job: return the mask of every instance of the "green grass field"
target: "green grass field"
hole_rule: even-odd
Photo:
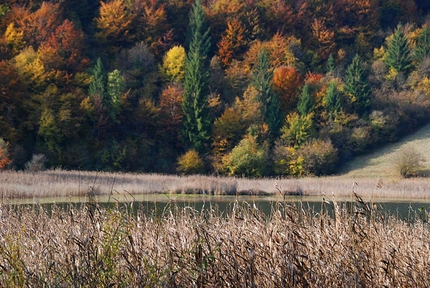
[[[395,160],[397,156],[402,150],[412,148],[421,154],[425,159],[423,173],[426,176],[430,176],[430,123],[420,129],[416,132],[402,139],[398,142],[390,144],[371,153],[361,156],[346,164],[340,173],[344,177],[361,177],[394,178],[399,176],[395,166]]]

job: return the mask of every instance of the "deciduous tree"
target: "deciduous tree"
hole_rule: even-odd
[[[303,84],[303,80],[301,76],[295,68],[291,66],[281,66],[274,70],[273,81],[274,92],[275,91],[279,97],[281,110],[284,114],[288,112],[295,108],[297,103],[298,97],[300,93],[300,89]]]
[[[238,56],[242,54],[244,49],[246,46],[245,38],[244,40],[245,29],[242,25],[239,20],[235,19],[227,23],[227,28],[220,41],[218,44],[218,55],[222,63],[226,66],[230,64],[233,59],[238,59]]]
[[[163,59],[162,72],[167,82],[182,82],[184,78],[185,70],[185,59],[186,53],[184,47],[180,46],[174,46],[166,53]]]

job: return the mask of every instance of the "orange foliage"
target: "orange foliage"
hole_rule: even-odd
[[[277,68],[283,65],[288,66],[294,64],[296,60],[293,54],[289,49],[290,41],[296,40],[293,38],[285,38],[281,33],[276,33],[270,40],[265,42],[255,41],[251,46],[247,52],[244,60],[245,64],[251,67],[257,62],[258,55],[263,47],[268,54],[271,67]]]
[[[7,20],[10,23],[14,23],[16,29],[24,32],[24,39],[27,44],[32,45],[35,50],[37,49],[42,42],[46,41],[51,34],[55,32],[55,30],[61,23],[60,5],[48,2],[42,2],[41,7],[32,14],[28,8],[13,6],[11,12],[7,14]]]
[[[123,0],[114,0],[106,3],[102,1],[100,9],[100,16],[96,20],[96,25],[99,30],[96,34],[96,38],[102,43],[107,43],[114,40],[117,42],[131,41],[129,34],[130,26],[134,17],[126,7]]]
[[[274,70],[273,81],[273,85],[275,90],[279,96],[280,103],[282,111],[286,112],[290,110],[295,107],[301,88],[303,84],[303,80],[301,76],[294,67],[290,66],[282,66]]]
[[[157,51],[161,48],[160,45],[163,37],[167,39],[166,37],[172,37],[169,34],[169,30],[167,20],[166,7],[166,3],[160,0],[136,0],[132,5],[133,12],[136,16],[135,17],[134,29],[138,35],[139,40],[142,40],[156,50],[156,54],[162,53],[161,51]]]
[[[309,71],[306,75],[305,80],[305,81],[308,85],[312,85],[317,84],[322,80],[323,76],[322,74],[314,72]]]
[[[182,86],[178,84],[173,84],[166,87],[162,92],[160,98],[160,107],[162,115],[163,115],[160,119],[160,125],[163,127],[158,131],[162,134],[170,133],[170,134],[174,133],[179,134],[180,124],[183,117],[183,111],[181,106],[183,99],[184,90]]]
[[[66,19],[61,25],[56,28],[54,33],[51,34],[46,41],[42,43],[39,49],[39,52],[42,56],[43,61],[48,68],[55,70],[59,70],[74,71],[82,69],[81,65],[82,63],[83,35],[82,31],[76,30],[73,23]]]
[[[234,20],[227,23],[227,28],[221,40],[218,44],[219,51],[218,52],[219,57],[222,62],[226,66],[230,64],[232,60],[237,58],[237,55],[240,51],[243,46],[245,46],[244,35],[245,29],[238,20]]]
[[[0,138],[0,170],[2,170],[11,162],[9,158],[9,154],[8,149],[9,144],[8,143],[3,141],[4,140]]]
[[[328,29],[324,21],[315,18],[311,26],[313,36],[316,41],[318,45],[318,52],[319,56],[323,59],[327,59],[334,49],[335,46],[334,31]]]

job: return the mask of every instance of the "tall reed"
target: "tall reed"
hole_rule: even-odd
[[[133,211],[130,204],[119,204],[113,209],[101,208],[97,204],[78,207],[72,205],[67,209],[56,207],[49,211],[41,206],[0,206],[0,281],[3,287],[108,287],[300,287],[428,287],[430,283],[430,232],[427,211],[418,211],[408,221],[379,213],[375,207],[357,197],[357,202],[348,208],[326,200],[321,211],[315,212],[306,209],[299,204],[280,202],[274,205],[271,215],[265,215],[252,203],[234,203],[228,211],[219,211],[212,207],[199,211],[190,207],[178,208],[173,205],[158,217],[144,210]]]

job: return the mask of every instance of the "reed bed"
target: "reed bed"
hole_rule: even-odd
[[[49,211],[40,206],[0,206],[0,282],[3,287],[242,287],[428,287],[430,283],[430,232],[427,211],[420,211],[405,220],[381,214],[359,197],[353,207],[340,206],[335,202],[325,203],[321,211],[315,212],[287,202],[281,202],[274,205],[271,215],[266,215],[251,203],[235,203],[227,213],[210,208],[198,212],[191,207],[179,208],[172,206],[157,217],[143,210],[133,211],[125,203],[114,209],[100,208],[97,204],[65,208],[54,207]]]
[[[0,196],[4,199],[18,198],[71,197],[85,197],[89,194],[96,195],[130,195],[163,193],[174,194],[240,195],[246,194],[251,195],[273,195],[278,194],[289,195],[349,197],[353,188],[366,199],[390,198],[417,199],[430,199],[429,189],[430,185],[430,178],[403,179],[399,178],[350,178],[341,176],[333,177],[295,179],[273,178],[252,179],[240,178],[203,176],[198,175],[192,176],[164,175],[156,174],[136,174],[74,171],[51,170],[36,173],[26,172],[4,171],[0,173]],[[357,186],[352,186],[356,182]]]

